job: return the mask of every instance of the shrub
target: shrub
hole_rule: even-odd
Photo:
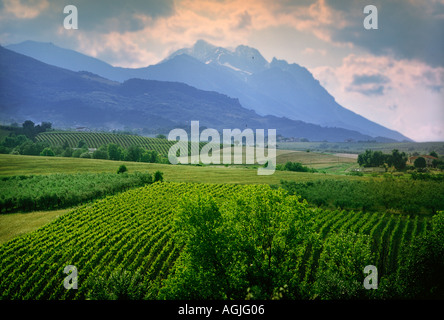
[[[163,173],[160,171],[156,171],[154,174],[154,182],[160,181],[161,183],[163,180]]]
[[[45,148],[44,148],[40,154],[42,156],[55,156],[55,155],[51,148],[47,147]]]
[[[128,171],[128,170],[125,165],[121,165],[118,169],[117,172],[118,174],[123,173]]]

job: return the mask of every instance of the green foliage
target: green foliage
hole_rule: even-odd
[[[427,164],[425,158],[421,157],[417,157],[419,158],[415,159],[414,163],[414,167],[418,169],[422,169],[426,168]]]
[[[80,140],[79,141],[77,145],[77,148],[82,148],[80,149],[84,148],[88,148],[88,146],[86,142],[82,139]]]
[[[89,173],[81,174],[57,174],[45,176],[15,176],[4,178],[0,182],[0,212],[4,213],[9,212],[25,211],[46,210],[64,208],[68,207],[116,193],[132,187],[137,187],[152,183],[152,176],[148,173],[137,173],[120,176],[108,173],[94,174]]]
[[[373,264],[375,260],[371,245],[372,239],[368,236],[351,233],[345,234],[334,234],[327,239],[324,243],[322,252],[320,256],[318,270],[316,280],[313,286],[313,290],[312,295],[316,298],[325,300],[350,299],[363,299],[366,295],[366,291],[363,286],[363,271],[365,266]]]
[[[299,195],[313,205],[352,210],[375,211],[383,211],[389,209],[395,209],[407,213],[436,213],[437,211],[444,210],[444,184],[442,179],[442,175],[433,175],[423,176],[422,174],[412,173],[413,180],[388,178],[381,181],[375,180],[359,181],[320,180],[309,182],[299,182],[281,181],[281,186],[292,194]]]
[[[160,171],[156,171],[154,174],[154,182],[160,181],[158,182],[163,182],[163,173]]]
[[[412,242],[411,246],[403,248],[404,260],[396,279],[397,297],[411,298],[416,299],[444,299],[444,276],[443,272],[444,268],[444,211],[432,217],[432,228],[423,236],[415,238]]]
[[[117,171],[118,174],[124,173],[128,171],[127,167],[124,165],[120,165]]]
[[[157,151],[154,150],[150,151],[148,150],[142,153],[140,161],[142,162],[153,163],[158,163],[160,159],[159,155],[158,155]]]
[[[72,152],[72,157],[76,158],[80,158],[80,156],[83,152],[84,154],[84,150],[80,149],[77,149]]]
[[[112,143],[111,143],[107,145],[108,159],[113,160],[121,160],[122,156],[123,150],[121,147],[116,144]]]
[[[389,157],[387,162],[389,166],[394,166],[396,170],[401,170],[405,169],[407,160],[407,155],[403,152],[399,152],[399,150],[395,149],[392,151],[392,155]]]
[[[55,155],[51,148],[47,147],[45,149],[44,148],[40,154],[42,156],[55,156]]]
[[[229,200],[220,205],[208,194],[199,194],[182,198],[177,213],[175,226],[178,230],[179,239],[183,241],[184,253],[176,264],[174,275],[169,278],[162,293],[168,298],[203,299],[245,299],[249,288],[254,288],[254,299],[270,299],[279,288],[290,285],[288,292],[296,293],[291,281],[295,271],[299,245],[308,237],[310,228],[309,214],[304,203],[300,203],[296,197],[287,196],[283,190],[273,190],[261,187],[260,192],[254,192],[257,187],[245,187],[242,193],[230,196]]]
[[[312,169],[302,165],[302,163],[296,162],[287,161],[284,165],[279,164],[276,166],[276,170],[286,171],[301,172],[316,172],[316,170],[314,169]]]
[[[444,174],[436,174],[424,173],[412,172],[411,174],[411,178],[414,180],[433,181],[437,181],[444,182]]]
[[[113,272],[106,278],[99,274],[88,284],[92,288],[88,291],[87,298],[91,300],[140,300],[144,298],[145,288],[142,286],[143,278],[140,273],[136,272],[135,273],[124,270],[117,270]]]
[[[390,167],[394,166],[396,170],[402,170],[406,168],[407,156],[404,152],[400,152],[396,149],[393,150],[391,155],[387,154],[384,154],[380,151],[375,151],[368,149],[363,153],[358,155],[357,161],[360,166],[369,167],[378,167],[382,166],[386,164]]]
[[[92,155],[92,158],[97,159],[106,159],[104,160],[108,159],[108,154],[106,150],[95,150]]]
[[[134,161],[139,162],[141,159],[141,155],[142,157],[143,150],[140,146],[136,145],[131,145],[126,151],[125,149],[123,160],[128,161]]]
[[[384,165],[384,163],[388,160],[388,156],[383,154],[381,151],[366,150],[365,153],[361,154],[358,155],[358,159],[357,161],[360,166],[369,167],[378,167]]]
[[[264,185],[170,183],[166,182],[129,190],[78,208],[40,229],[25,236],[16,238],[0,246],[0,299],[99,299],[138,298],[161,299],[169,298],[188,299],[208,298],[271,299],[315,299],[368,298],[378,294],[379,298],[394,297],[427,297],[440,298],[442,280],[439,273],[442,269],[443,215],[436,215],[431,221],[428,217],[346,211],[312,209],[296,197]],[[376,291],[362,293],[357,284],[363,285],[364,276],[362,267],[367,264],[377,265],[381,283]],[[64,266],[74,264],[79,270],[79,290],[65,290],[62,284]],[[419,273],[408,274],[416,290],[407,292],[397,277],[405,274],[399,268],[404,265],[416,268]],[[417,251],[418,258],[411,256],[407,249],[425,234],[429,244],[421,251],[421,242],[410,251]],[[30,177],[14,177],[15,183],[28,184]],[[424,270],[431,270],[430,281],[431,286],[421,286],[422,280],[430,276]],[[128,175],[118,176],[114,174],[106,177],[121,180]],[[97,183],[90,176],[84,180],[92,184]],[[62,192],[53,187],[55,194]],[[37,190],[46,189],[41,184]],[[67,181],[67,185],[73,185],[73,181]],[[84,184],[80,189],[88,189]],[[70,180],[65,176],[62,181]]]

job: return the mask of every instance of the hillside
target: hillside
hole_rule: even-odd
[[[128,148],[132,145],[136,145],[141,147],[146,150],[154,150],[163,155],[167,155],[170,147],[176,143],[175,141],[170,141],[166,139],[144,137],[140,136],[119,134],[105,133],[81,132],[48,132],[44,133],[40,133],[36,138],[37,141],[46,141],[52,146],[62,146],[66,142],[70,148],[76,148],[80,140],[84,140],[89,148],[99,148],[100,146],[107,145],[111,143],[116,144],[124,148]]]
[[[123,291],[107,292],[119,295],[136,288],[133,298],[188,298],[192,291],[173,291],[174,287],[185,281],[174,267],[186,261],[182,254],[187,249],[181,246],[181,239],[186,240],[171,221],[179,217],[182,199],[195,197],[200,193],[207,193],[223,211],[222,201],[230,201],[241,195],[247,203],[253,191],[259,202],[262,196],[274,194],[267,186],[245,186],[210,184],[158,183],[132,190],[97,202],[91,206],[84,206],[64,215],[46,226],[26,236],[16,238],[0,246],[0,298],[5,299],[75,299],[98,298],[100,293],[97,281],[103,279],[103,286],[114,272],[128,272],[132,277],[137,275],[137,280]],[[402,248],[424,233],[430,223],[429,219],[422,219],[392,215],[356,213],[352,211],[307,211],[301,204],[298,210],[307,216],[305,222],[308,234],[320,233],[320,246],[314,246],[313,238],[306,238],[291,253],[294,260],[284,262],[291,266],[292,279],[290,289],[297,285],[298,289],[284,293],[290,297],[313,298],[315,294],[333,295],[318,288],[316,284],[323,283],[317,266],[335,262],[327,257],[335,247],[338,251],[351,245],[355,253],[362,254],[371,247],[375,254],[371,257],[350,255],[345,252],[342,262],[341,268],[360,267],[352,273],[361,278],[361,268],[370,262],[377,265],[381,279],[397,273],[400,267]],[[66,290],[62,284],[66,275],[62,272],[67,265],[74,265],[79,272],[78,290]],[[257,283],[261,286],[266,284],[251,278],[246,285],[236,281],[230,284],[242,288],[238,295],[242,299],[247,295],[247,287]],[[288,215],[286,209],[292,198],[284,195],[288,204],[277,207],[276,215],[282,210],[282,216]],[[280,267],[273,257],[273,268],[278,271]],[[244,276],[243,270],[237,270],[238,279]],[[344,278],[344,285],[351,286],[350,279]],[[353,293],[364,295],[362,287]],[[258,251],[256,257],[267,258]],[[218,296],[219,291],[213,291],[213,298]],[[239,261],[229,259],[230,265]],[[276,240],[284,238],[276,233]],[[375,242],[367,243],[365,239],[370,239]],[[344,276],[341,270],[336,276]],[[175,276],[166,282],[160,281]],[[358,232],[359,236],[353,236],[353,232]],[[395,290],[388,285],[387,290]],[[202,290],[198,295],[206,295]],[[286,273],[281,273],[285,280]],[[388,292],[383,290],[381,296]],[[222,288],[229,290],[224,284]],[[101,296],[106,299],[111,296]]]
[[[243,108],[238,100],[216,92],[200,90],[182,83],[150,80],[130,79],[122,83],[114,82],[87,72],[75,72],[48,65],[28,57],[0,47],[0,101],[1,105],[0,114],[1,121],[22,122],[29,119],[35,122],[49,121],[57,128],[83,126],[107,130],[128,128],[142,130],[146,129],[151,131],[155,129],[168,132],[174,128],[188,128],[192,120],[200,120],[200,126],[221,130],[227,128],[278,129],[278,133],[287,136],[305,137],[311,140],[343,141],[348,139],[361,140],[368,140],[372,138],[359,132],[338,128],[325,128],[321,126],[274,116],[260,116],[256,112]]]
[[[297,64],[290,64],[284,60],[274,59],[269,63],[256,48],[241,45],[232,50],[214,46],[200,39],[190,48],[183,48],[173,53],[158,64],[142,68],[132,69],[113,67],[99,60],[74,51],[61,48],[49,43],[41,43],[29,41],[8,46],[9,49],[25,54],[49,64],[75,71],[85,70],[116,81],[123,82],[132,78],[181,82],[203,90],[214,91],[236,98],[243,107],[264,116],[283,117],[332,128],[341,128],[354,131],[379,139],[383,137],[393,140],[401,141],[410,139],[395,131],[384,127],[361,116],[339,105],[335,100],[320,84],[307,69]],[[304,137],[304,135],[292,135],[298,137]]]

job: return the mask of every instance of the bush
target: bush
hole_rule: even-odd
[[[91,158],[91,154],[88,152],[84,152],[78,157],[83,158]]]
[[[102,150],[97,150],[93,152],[92,157],[95,159],[106,159],[104,160],[108,159],[108,153],[106,151]]]
[[[161,183],[163,180],[163,173],[159,171],[156,171],[154,174],[154,182],[160,181]]]
[[[42,156],[55,156],[55,155],[51,148],[47,147],[45,148],[44,148],[40,154]]]
[[[117,172],[118,174],[123,173],[128,171],[125,165],[121,165],[118,169]]]
[[[421,169],[426,168],[426,160],[422,157],[417,158],[414,162],[414,167],[418,169]]]
[[[316,172],[316,170],[302,165],[302,163],[289,161],[284,164],[286,165],[277,165],[276,168],[277,170],[284,171],[303,172]]]

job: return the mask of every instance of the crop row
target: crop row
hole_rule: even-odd
[[[154,283],[167,277],[180,254],[182,248],[176,237],[176,231],[173,223],[175,211],[181,198],[197,193],[204,195],[211,194],[216,201],[222,204],[228,198],[241,195],[245,198],[260,193],[269,186],[246,186],[218,184],[155,183],[150,185],[105,198],[89,206],[85,205],[61,217],[52,223],[30,234],[16,238],[0,246],[0,299],[83,299],[88,298],[99,278],[107,279],[115,270],[124,270],[139,274],[144,288],[148,288]],[[377,265],[382,275],[397,271],[402,258],[401,247],[407,247],[409,242],[427,229],[428,221],[426,217],[410,216],[339,210],[333,211],[307,208],[311,213],[314,237],[318,237],[318,241],[307,241],[301,246],[297,264],[299,273],[294,276],[303,286],[312,283],[317,272],[319,260],[323,250],[323,242],[333,234],[354,232],[371,236]],[[78,270],[78,290],[68,290],[64,288],[63,281],[66,276],[63,272],[66,265],[74,265]]]

